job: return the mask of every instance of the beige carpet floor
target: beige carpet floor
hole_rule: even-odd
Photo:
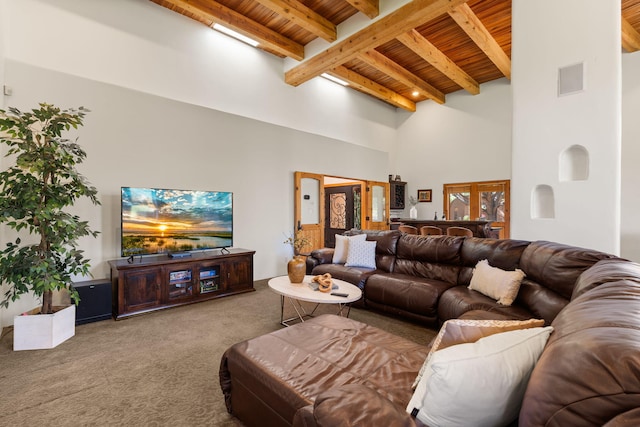
[[[222,353],[234,343],[279,329],[280,297],[271,291],[264,280],[255,282],[256,292],[248,293],[156,312],[118,321],[108,320],[76,326],[76,336],[53,349],[13,352],[13,331],[8,327],[0,339],[0,425],[15,426],[242,426],[240,422],[226,412],[219,384],[218,369]],[[352,309],[350,317],[425,344],[434,336],[435,332],[423,327],[366,310]],[[320,311],[329,312],[334,307],[327,305]]]

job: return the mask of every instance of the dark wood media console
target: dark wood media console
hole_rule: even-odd
[[[113,296],[113,316],[118,319],[161,309],[188,304],[255,290],[253,286],[253,257],[255,251],[243,249],[229,249],[228,253],[219,250],[213,251],[195,252],[184,258],[169,258],[165,255],[136,258],[131,262],[126,259],[121,259],[109,261]]]

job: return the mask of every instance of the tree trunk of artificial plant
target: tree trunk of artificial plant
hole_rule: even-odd
[[[50,290],[48,290],[43,293],[43,301],[41,309],[41,314],[52,314],[53,312],[53,307],[52,303],[53,297],[53,292]]]

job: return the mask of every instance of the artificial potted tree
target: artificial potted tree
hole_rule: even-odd
[[[73,276],[89,275],[90,262],[78,248],[78,239],[85,236],[96,236],[98,232],[90,230],[88,222],[64,210],[81,197],[88,197],[94,205],[99,205],[97,191],[75,167],[87,157],[85,152],[76,142],[62,137],[63,132],[80,127],[88,110],[82,107],[64,110],[42,102],[39,107],[28,112],[22,112],[16,108],[0,109],[0,143],[6,147],[6,155],[11,165],[0,173],[0,223],[15,231],[17,237],[11,239],[0,252],[0,278],[7,289],[0,303],[5,308],[22,295],[30,292],[42,300],[41,308],[14,318],[14,350],[45,348],[52,348],[75,334],[75,304],[60,310],[53,306],[53,291],[67,289],[73,303],[79,302],[78,294],[71,286]],[[51,323],[59,321],[67,324],[63,326]]]

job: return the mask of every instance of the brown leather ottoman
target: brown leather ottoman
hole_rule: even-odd
[[[297,410],[313,403],[317,395],[326,390],[346,384],[363,384],[390,400],[404,406],[408,403],[413,392],[411,386],[428,352],[426,345],[429,337],[426,333],[424,346],[357,321],[333,315],[322,315],[302,323],[233,345],[223,355],[220,368],[220,381],[228,410],[247,425],[291,426]]]

